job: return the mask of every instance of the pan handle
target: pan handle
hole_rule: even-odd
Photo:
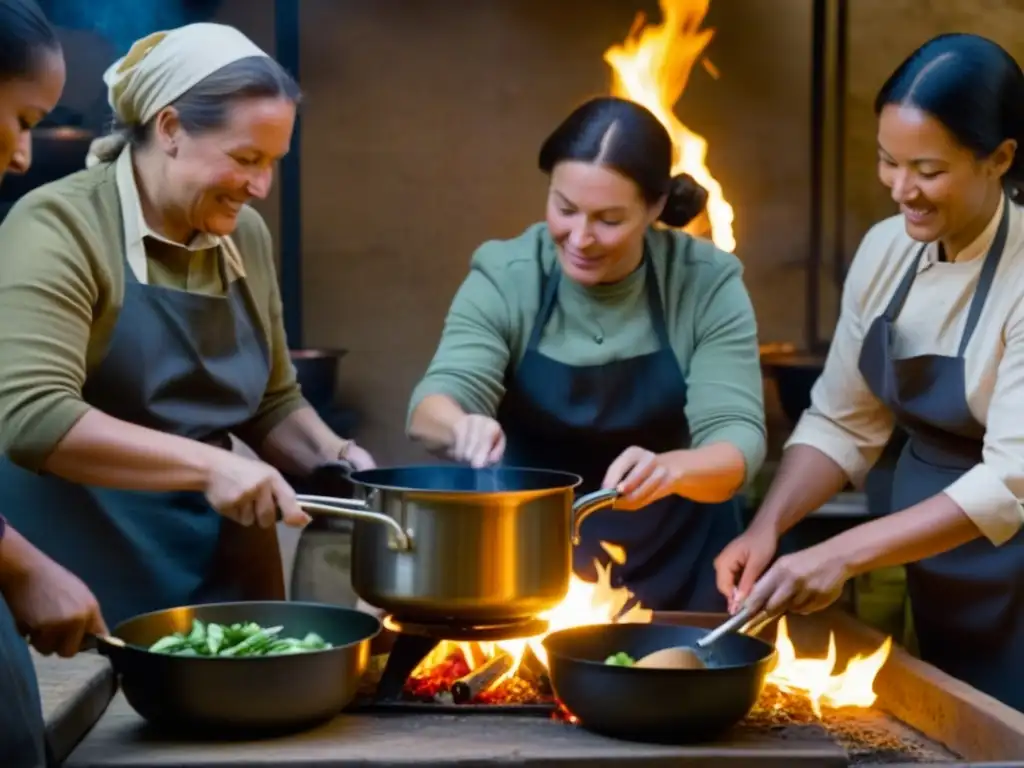
[[[577,499],[573,505],[572,536],[572,542],[574,546],[580,544],[580,531],[582,523],[594,512],[613,505],[620,494],[615,488],[598,490]]]
[[[399,523],[389,516],[370,510],[367,502],[360,500],[311,495],[298,495],[297,500],[300,507],[307,513],[338,517],[383,525],[389,529],[390,535],[388,541],[389,549],[397,551],[411,551],[413,542],[411,532],[404,530]]]
[[[97,651],[100,655],[111,656],[111,647],[121,649],[128,647],[126,642],[112,635],[98,635],[87,632],[83,637],[79,652]]]

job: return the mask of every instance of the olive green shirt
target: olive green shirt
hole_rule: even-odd
[[[297,384],[286,341],[269,231],[257,212],[245,206],[239,214],[236,232],[230,237],[242,259],[240,264],[214,236],[200,235],[187,246],[176,245],[159,237],[144,224],[128,151],[115,163],[98,165],[33,190],[14,205],[0,228],[0,450],[18,465],[39,470],[52,450],[90,406],[81,399],[85,379],[103,360],[124,299],[126,246],[141,242],[148,274],[141,276],[147,284],[212,295],[226,295],[227,284],[239,279],[270,351],[271,371],[264,397],[253,419],[243,427],[246,438],[256,444],[288,414],[305,404]]]
[[[737,257],[717,249],[712,243],[670,230],[650,229],[645,237],[659,285],[670,342],[688,386],[685,410],[692,436],[688,448],[726,441],[743,453],[748,481],[760,469],[765,455],[766,430],[756,323],[751,302],[742,279],[742,266]],[[542,277],[557,265],[556,251],[545,224],[535,224],[513,240],[485,242],[472,256],[470,272],[452,302],[437,352],[411,398],[409,415],[428,394],[450,395],[465,411],[494,417],[505,392],[505,375],[523,357],[541,301]],[[540,339],[538,352],[568,365],[597,365],[656,351],[658,344],[646,297],[647,269],[640,268],[619,283],[586,287],[564,277],[559,283],[557,303]]]

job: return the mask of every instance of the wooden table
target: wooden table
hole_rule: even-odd
[[[65,763],[65,768],[286,768],[334,768],[342,766],[515,766],[542,765],[548,768],[583,768],[590,765],[666,768],[670,766],[800,768],[807,766],[828,768],[848,765],[844,751],[831,742],[781,743],[767,735],[730,740],[728,744],[685,747],[648,745],[612,740],[542,716],[409,714],[345,714],[320,727],[291,736],[251,742],[200,743],[157,736],[140,719],[119,694],[98,724]]]
[[[107,659],[95,653],[83,653],[71,659],[44,657],[32,651],[33,658],[39,684],[48,739],[53,756],[59,761],[64,760],[95,723],[100,719],[115,693],[116,687],[113,671]]]

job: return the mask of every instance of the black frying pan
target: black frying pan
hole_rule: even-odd
[[[180,607],[141,615],[121,623],[110,633],[126,646],[97,637],[98,651],[110,658],[129,704],[144,718],[156,726],[222,736],[261,735],[304,728],[333,717],[352,702],[370,659],[370,642],[382,629],[377,618],[353,609],[310,603],[278,602],[242,602]],[[281,637],[302,637],[313,631],[335,647],[327,650],[282,656],[226,658],[183,657],[149,652],[146,648],[163,636],[191,629],[193,618],[224,624],[255,622],[264,627],[283,625]]]
[[[696,641],[707,634],[708,629],[674,625],[628,623],[586,626],[554,632],[544,639],[551,682],[556,697],[587,730],[630,741],[662,743],[681,743],[712,740],[744,718],[757,702],[777,655],[773,646],[762,640],[735,633],[724,636],[714,644],[709,668],[698,670],[671,670],[624,667],[604,664],[606,658],[623,651],[636,660],[656,650],[673,647],[693,647]]]

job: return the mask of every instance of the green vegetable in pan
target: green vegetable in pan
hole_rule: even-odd
[[[607,665],[620,666],[632,666],[635,664],[635,660],[631,656],[624,652],[619,652],[606,658],[604,663]]]
[[[227,658],[232,657],[258,657],[296,654],[329,649],[333,646],[314,633],[309,633],[302,639],[280,637],[282,626],[265,628],[253,622],[227,625],[203,622],[195,618],[190,632],[180,632],[160,638],[148,648],[152,652],[178,656],[209,657]]]

